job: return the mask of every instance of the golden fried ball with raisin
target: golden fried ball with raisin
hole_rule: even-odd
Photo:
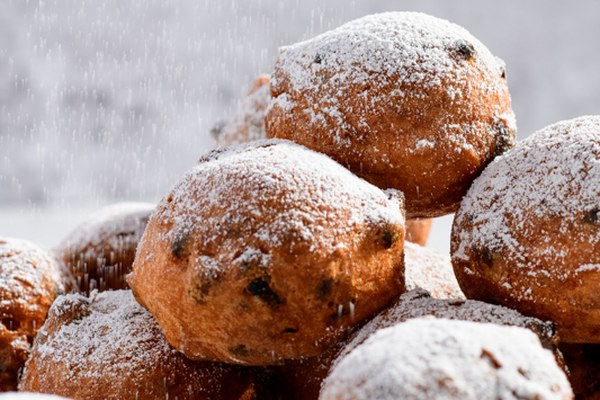
[[[401,193],[394,191],[385,192],[359,178],[329,158],[291,142],[274,140],[258,142],[209,153],[175,187],[161,202],[149,223],[128,280],[136,297],[155,316],[170,343],[191,358],[242,364],[269,365],[288,359],[319,354],[347,330],[376,313],[403,290],[403,272],[404,220]]]
[[[309,40],[281,48],[271,80],[271,94],[273,99],[265,120],[268,137],[288,139],[328,155],[361,177],[381,188],[395,188],[405,193],[407,218],[440,216],[455,211],[472,181],[493,158],[513,145],[516,127],[503,62],[497,58],[480,42],[463,28],[444,20],[414,12],[391,12],[363,17]]]
[[[28,358],[31,344],[38,331],[44,323],[49,308],[56,297],[64,291],[60,266],[55,258],[37,246],[27,241],[0,237],[0,370],[0,391],[16,390],[19,373]]]
[[[73,294],[59,297],[50,310],[47,320],[36,339],[19,386],[19,390],[54,394],[80,400],[179,399],[219,399],[224,400],[253,399],[256,393],[251,371],[240,367],[215,363],[195,362],[188,359],[169,345],[151,315],[137,303],[129,290],[118,290],[101,292],[93,291],[89,297]]]
[[[452,262],[459,284],[467,297],[501,304],[518,310],[524,314],[556,322],[560,338],[565,342],[600,343],[600,206],[600,116],[588,116],[554,124],[534,134],[491,163],[474,183],[462,202],[454,220],[451,243]]]

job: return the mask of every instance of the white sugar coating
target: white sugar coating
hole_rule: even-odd
[[[60,245],[61,248],[95,246],[103,243],[113,249],[119,249],[131,243],[137,243],[143,234],[148,218],[155,208],[154,204],[139,202],[121,202],[103,208],[94,213],[71,233]]]
[[[351,87],[361,87],[368,83],[368,89],[362,94],[368,96],[373,107],[387,99],[378,97],[377,90],[391,85],[396,88],[390,93],[384,92],[386,97],[392,94],[407,100],[425,97],[427,88],[443,88],[452,101],[462,101],[477,84],[484,93],[505,93],[507,89],[502,80],[497,78],[504,67],[504,63],[496,57],[479,41],[463,28],[447,21],[424,14],[412,12],[390,12],[365,16],[309,40],[281,48],[277,66],[291,83],[291,88],[285,89],[283,94],[275,97],[270,107],[277,105],[286,110],[293,109],[296,105],[290,94],[295,92],[312,93],[309,109],[303,111],[311,115],[312,123],[325,126],[332,117],[337,126],[347,129],[351,128],[346,121],[340,108],[340,100],[348,97],[347,90]],[[459,151],[472,149],[466,137],[471,137],[473,126],[464,125],[465,137],[452,136],[446,139],[457,145]],[[516,131],[516,121],[512,112],[500,113],[496,116],[502,119],[510,130]],[[470,60],[457,60],[455,50],[460,43],[466,46],[463,51],[477,55]],[[418,151],[425,147],[432,148],[437,144],[433,136],[418,141],[414,150]],[[351,146],[351,142],[332,128],[331,132],[341,146]],[[358,121],[354,128],[369,128],[364,115],[354,113]],[[274,74],[271,88],[278,88],[282,77]],[[423,90],[401,91],[407,85],[415,85]],[[475,79],[476,71],[482,72],[484,79]],[[471,82],[463,88],[465,81]]]
[[[26,365],[22,383],[28,381],[29,363],[35,358],[37,379],[44,388],[49,389],[48,384],[44,384],[45,374],[52,374],[43,368],[59,368],[66,376],[61,377],[62,382],[77,379],[95,378],[100,382],[111,382],[115,387],[111,393],[123,393],[124,388],[135,391],[140,389],[150,377],[157,378],[155,370],[160,370],[161,366],[167,366],[165,374],[193,374],[194,378],[207,379],[209,374],[215,375],[210,380],[212,385],[219,385],[218,379],[220,367],[212,363],[210,369],[184,367],[178,359],[184,359],[183,355],[169,346],[160,328],[148,311],[136,302],[130,290],[119,290],[102,292],[93,291],[88,298],[77,293],[58,297],[50,309],[48,320],[39,332],[32,351],[32,358]],[[47,329],[51,322],[51,332]]]
[[[7,310],[19,310],[19,313],[46,313],[45,306],[39,302],[31,300],[38,298],[53,298],[57,293],[47,293],[51,286],[45,285],[41,286],[42,282],[48,280],[53,282],[58,293],[64,290],[59,264],[47,252],[31,242],[23,240],[0,237],[0,294],[0,309]]]
[[[461,290],[455,277],[450,258],[435,251],[419,245],[409,242],[405,242],[404,248],[405,266],[405,283],[407,291],[418,288],[424,289],[431,293],[433,297],[440,298],[452,298],[459,299],[465,297]]]
[[[251,93],[242,100],[233,118],[229,121],[224,122],[221,126],[215,127],[214,132],[218,146],[225,146],[244,143],[256,140],[265,139],[266,135],[264,121],[267,107],[271,101],[271,97],[268,84],[264,84]]]
[[[438,299],[431,297],[427,291],[422,289],[416,289],[403,294],[395,303],[380,313],[355,333],[352,338],[337,356],[334,366],[350,352],[366,340],[378,330],[392,326],[410,319],[428,316],[444,319],[461,320],[527,328],[538,334],[545,347],[552,348],[555,335],[553,325],[548,322],[543,322],[535,318],[525,316],[514,310],[501,306],[494,305],[475,300],[453,299]]]
[[[462,202],[455,219],[453,231],[452,258],[469,261],[469,248],[488,249],[490,254],[502,253],[514,267],[525,269],[533,281],[538,274],[549,274],[530,259],[536,256],[552,255],[554,265],[569,265],[569,250],[564,247],[562,237],[566,243],[579,238],[569,238],[574,227],[586,225],[588,229],[585,239],[593,248],[600,249],[600,182],[600,116],[587,116],[557,123],[539,131],[528,138],[518,143],[516,147],[494,160],[474,182]],[[553,271],[555,279],[566,280],[582,272],[597,272],[596,268],[584,265],[569,271]],[[528,224],[529,217],[559,225],[556,232],[544,233],[544,226]],[[532,247],[520,242],[515,235],[527,238],[542,234],[541,241],[535,247],[536,254],[532,254]],[[470,229],[457,229],[461,225],[469,223]]]
[[[332,254],[340,245],[340,237],[351,234],[364,235],[364,226],[384,226],[404,223],[402,195],[395,191],[384,192],[356,176],[328,157],[286,140],[266,140],[215,151],[202,158],[197,166],[190,170],[176,186],[170,195],[163,199],[154,217],[166,224],[174,224],[161,240],[174,241],[179,234],[194,232],[194,239],[207,247],[225,238],[234,238],[235,247],[246,249],[243,254],[249,257],[267,257],[260,250],[246,247],[247,240],[253,239],[267,248],[298,242],[308,243]],[[207,216],[204,210],[219,209],[218,215]],[[234,234],[228,231],[232,228],[242,230]]]
[[[320,400],[415,399],[508,400],[513,399],[526,400],[573,399],[573,394],[564,372],[558,367],[551,352],[542,348],[537,337],[529,331],[521,328],[431,318],[411,320],[376,332],[365,342],[340,361],[324,382]]]
[[[0,394],[0,400],[67,400],[67,398],[53,395],[39,393],[21,392],[8,392]]]

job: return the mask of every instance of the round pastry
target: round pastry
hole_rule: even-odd
[[[600,286],[600,117],[588,116],[558,123],[537,132],[491,163],[473,184],[463,201],[454,221],[451,243],[452,261],[459,284],[467,297],[502,304],[539,318],[556,322],[560,339],[567,342],[600,343],[600,304],[598,290]]]
[[[365,342],[339,361],[324,382],[320,398],[324,400],[413,399],[447,399],[508,400],[573,399],[573,394],[564,372],[558,367],[550,351],[542,348],[538,338],[530,331],[520,328],[431,318],[411,320],[376,332]]]
[[[94,292],[88,297],[76,294],[59,297],[50,310],[47,320],[35,341],[30,358],[27,363],[19,386],[19,390],[55,394],[76,399],[117,399],[121,400],[136,399],[252,399],[254,394],[253,382],[248,370],[243,370],[239,367],[191,361],[169,346],[152,316],[137,303],[129,290]]]
[[[290,142],[274,140],[258,142],[209,153],[175,187],[161,202],[150,220],[128,280],[137,298],[155,316],[170,343],[191,358],[242,364],[269,365],[287,359],[320,354],[344,331],[375,314],[403,290],[403,272],[404,220],[401,193],[392,190],[386,193],[357,177],[327,157]]]
[[[302,400],[317,399],[323,381],[328,373],[338,360],[342,359],[366,340],[378,330],[396,325],[410,319],[428,316],[432,316],[438,318],[476,322],[519,327],[529,329],[537,335],[544,348],[553,351],[557,362],[560,366],[564,366],[561,353],[557,349],[558,340],[552,324],[548,322],[543,322],[535,318],[524,316],[513,310],[503,307],[472,300],[454,299],[435,299],[424,289],[417,289],[405,293],[393,304],[381,312],[373,319],[344,339],[335,344],[319,356],[300,360],[293,360],[288,362],[276,371],[277,379],[281,386],[280,391],[284,393],[294,393],[288,398]],[[407,274],[409,261],[407,257]]]
[[[224,121],[219,123],[214,126],[211,132],[217,143],[217,146],[222,147],[249,142],[254,140],[265,139],[266,137],[264,122],[265,113],[271,99],[269,88],[269,83],[270,79],[269,75],[261,75],[253,82],[247,97],[243,99],[234,117],[231,121]]]
[[[600,400],[600,344],[577,344],[561,343],[559,347],[569,371],[569,381],[578,400]]]
[[[137,246],[151,214],[154,210],[155,205],[146,203],[128,203],[115,204],[100,210],[79,226],[66,238],[61,242],[56,251],[59,256],[72,272],[76,279],[79,291],[89,294],[93,289],[103,290],[128,288],[124,278],[131,270]]]
[[[445,256],[430,249],[409,242],[405,242],[404,254],[405,258],[405,286],[407,291],[412,289],[421,288],[426,290],[435,298],[448,298],[461,299],[465,298],[459,286],[453,271],[451,261],[449,256]]]
[[[408,219],[406,222],[406,240],[419,245],[424,246],[426,245],[431,229],[433,222],[431,218],[419,218],[415,219]]]
[[[271,83],[272,102],[265,119],[267,136],[289,139],[328,155],[368,181],[382,188],[397,188],[405,194],[407,218],[439,216],[455,211],[472,181],[493,158],[513,145],[516,127],[502,61],[493,56],[485,46],[464,29],[450,22],[419,13],[405,12],[392,12],[363,17],[309,40],[280,49]]]
[[[0,391],[8,391],[17,389],[19,372],[27,359],[32,342],[39,329],[43,324],[49,309],[56,296],[64,291],[60,267],[57,261],[49,254],[32,243],[25,241],[0,237],[0,370]]]

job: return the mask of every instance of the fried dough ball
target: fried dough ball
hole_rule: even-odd
[[[68,267],[76,278],[78,290],[87,294],[96,288],[100,291],[112,289],[113,290],[126,288],[125,275],[130,272],[138,243],[143,233],[149,218],[155,207],[153,204],[128,202],[115,204],[104,208],[93,215],[79,226],[66,238],[59,245],[56,250],[59,257]]]
[[[0,368],[0,391],[11,391],[17,388],[19,372],[25,363],[29,354],[31,344],[39,329],[43,324],[49,309],[56,296],[64,291],[60,267],[56,259],[46,252],[30,242],[0,237]]]
[[[521,328],[443,319],[430,318],[426,319],[414,319],[376,332],[366,341],[340,360],[323,383],[321,400],[415,399],[510,400],[573,399],[573,394],[564,372],[558,367],[550,351],[542,348],[538,339],[532,332]]]
[[[543,346],[553,352],[559,366],[564,367],[562,356],[557,349],[558,339],[551,323],[541,321],[535,318],[524,316],[514,310],[477,301],[460,299],[436,299],[423,289],[416,289],[403,294],[396,302],[381,312],[377,316],[317,357],[290,361],[284,366],[275,371],[277,379],[281,386],[280,391],[284,393],[292,393],[290,399],[306,400],[317,399],[323,381],[337,361],[343,358],[366,340],[378,330],[396,325],[411,319],[429,316],[445,319],[462,320],[467,321],[519,327],[529,329],[537,335]],[[408,256],[405,263],[409,263]],[[406,250],[408,255],[408,246]]]
[[[366,16],[306,41],[281,48],[271,80],[272,102],[265,119],[267,136],[289,139],[326,154],[376,186],[401,190],[405,194],[407,218],[440,216],[454,211],[473,180],[495,156],[504,152],[514,144],[516,126],[502,61],[493,56],[485,46],[464,29],[450,22],[419,13],[405,12],[392,12]]]
[[[563,355],[569,371],[569,379],[577,400],[600,400],[600,344],[575,344],[561,343],[559,347]]]
[[[406,222],[406,240],[410,242],[415,243],[422,246],[426,246],[433,222],[432,218],[418,218],[416,219],[408,219]]]
[[[233,145],[246,143],[255,140],[266,139],[266,134],[264,124],[264,119],[267,107],[271,99],[269,88],[270,75],[261,75],[253,82],[247,97],[243,99],[233,119],[229,121],[223,121],[215,125],[211,132],[217,143],[217,146],[222,147]]]
[[[465,297],[461,290],[454,274],[450,258],[425,247],[420,246],[406,241],[404,250],[405,258],[405,281],[406,291],[418,288],[426,289],[433,297],[442,299],[447,298],[464,299]]]
[[[327,157],[290,142],[276,140],[259,142],[209,153],[175,187],[161,202],[151,219],[139,248],[129,282],[137,299],[155,316],[170,343],[191,358],[241,364],[264,365],[277,364],[282,360],[319,354],[347,330],[375,314],[403,290],[403,273],[404,219],[401,193],[392,190],[386,193],[357,177]]]
[[[129,290],[99,292],[93,291],[89,298],[76,294],[59,297],[50,310],[48,318],[35,341],[30,358],[27,363],[19,386],[20,390],[61,395],[75,399],[117,399],[121,400],[136,399],[252,399],[254,394],[253,382],[249,372],[238,367],[212,363],[204,363],[191,361],[169,346],[152,316],[137,303]]]
[[[600,343],[600,304],[598,290],[600,286],[600,116],[588,116],[554,124],[536,133],[520,143],[513,149],[490,164],[473,185],[464,199],[454,221],[451,243],[452,260],[459,283],[466,297],[502,304],[526,314],[557,323],[559,335],[564,342]]]

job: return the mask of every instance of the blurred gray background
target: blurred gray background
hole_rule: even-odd
[[[419,10],[457,23],[467,28],[507,64],[509,82],[521,138],[550,123],[580,115],[600,113],[600,2],[591,0],[565,1],[532,0],[524,1],[441,0],[401,1],[242,0],[238,1],[92,0],[0,0],[0,232],[14,222],[15,209],[22,216],[35,209],[39,218],[44,209],[74,210],[83,205],[91,208],[121,199],[157,201],[213,142],[208,131],[217,120],[228,117],[256,75],[270,72],[279,46],[300,41],[364,15],[387,10]]]

